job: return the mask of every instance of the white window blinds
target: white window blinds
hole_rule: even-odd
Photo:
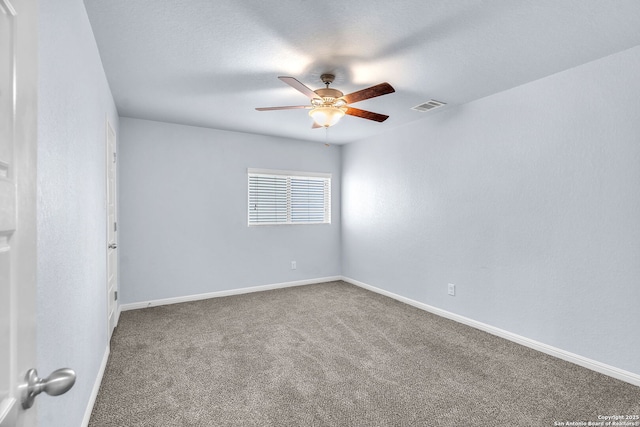
[[[248,225],[298,224],[331,223],[331,174],[325,174],[248,169]]]

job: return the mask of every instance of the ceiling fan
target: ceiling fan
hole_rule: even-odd
[[[255,108],[260,111],[295,109],[306,109],[310,110],[309,114],[314,120],[312,128],[330,127],[338,122],[345,114],[379,122],[385,121],[389,116],[351,107],[350,104],[383,95],[395,92],[394,88],[388,83],[383,83],[345,95],[340,91],[328,86],[336,79],[334,74],[321,74],[321,80],[327,86],[314,91],[293,77],[280,76],[278,78],[311,99],[310,105],[271,107]]]

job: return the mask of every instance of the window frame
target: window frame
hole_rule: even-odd
[[[247,225],[250,227],[268,225],[306,225],[331,224],[331,216],[332,203],[331,199],[332,173],[297,171],[249,168],[247,170]],[[266,178],[284,178],[286,181],[286,221],[252,221],[252,214],[251,210],[252,202],[252,176],[260,176]],[[311,221],[293,220],[292,209],[292,190],[291,181],[299,178],[323,181],[324,185],[322,202],[323,204],[323,221]]]

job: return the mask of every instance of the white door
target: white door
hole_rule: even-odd
[[[36,245],[36,183],[37,93],[36,0],[0,0],[0,426],[36,426],[35,410],[23,410],[21,403],[20,387],[27,371],[35,366]]]
[[[117,322],[116,299],[117,301],[117,238],[116,179],[116,135],[111,125],[107,119],[106,128],[106,155],[107,209],[107,240],[108,244],[107,253],[107,293],[108,335],[110,338]]]

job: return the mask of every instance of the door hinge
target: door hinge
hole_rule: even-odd
[[[118,299],[118,291],[114,291],[114,301],[117,301]]]
[[[114,232],[118,231],[117,230],[117,222],[114,222]]]
[[[117,160],[117,156],[116,152],[113,152],[113,161],[115,164]]]

